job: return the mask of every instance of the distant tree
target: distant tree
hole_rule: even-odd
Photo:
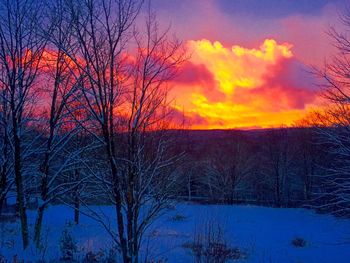
[[[297,175],[300,177],[302,194],[302,199],[307,203],[311,201],[313,196],[313,192],[315,185],[318,181],[316,176],[319,172],[319,168],[321,164],[322,158],[324,154],[322,154],[323,149],[318,140],[317,132],[312,126],[308,119],[304,119],[296,124],[295,146],[296,154],[296,164]],[[294,178],[298,180],[299,178]]]
[[[284,205],[288,202],[289,196],[289,189],[291,181],[290,180],[293,175],[293,169],[292,171],[293,164],[292,145],[290,139],[289,130],[286,128],[281,128],[268,131],[267,136],[267,140],[265,143],[265,148],[264,150],[265,154],[266,165],[264,165],[266,175],[271,181],[274,191],[275,205],[280,206]]]
[[[217,197],[221,197],[227,202],[232,204],[237,200],[239,192],[244,193],[244,190],[247,184],[248,178],[251,174],[254,168],[254,154],[249,151],[249,146],[244,142],[244,138],[236,134],[233,138],[227,140],[224,145],[216,146],[213,151],[210,151],[208,158],[208,173],[210,173],[212,178],[212,184],[215,185],[215,190]]]

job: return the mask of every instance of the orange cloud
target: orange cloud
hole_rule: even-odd
[[[288,43],[279,44],[274,39],[267,39],[257,48],[246,48],[239,46],[225,47],[219,42],[211,42],[207,40],[190,41],[186,44],[191,55],[191,59],[174,82],[174,88],[171,94],[177,99],[174,108],[180,111],[184,110],[184,114],[192,128],[225,128],[270,127],[285,125],[290,125],[296,120],[302,117],[313,104],[316,92],[313,88],[311,77],[305,70],[305,66],[293,57],[292,45]]]

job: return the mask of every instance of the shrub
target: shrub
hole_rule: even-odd
[[[115,247],[111,247],[113,248],[109,249],[109,253],[108,251],[106,262],[109,263],[115,263],[116,261],[116,257],[118,253],[118,249]]]
[[[170,219],[173,221],[185,221],[187,219],[186,216],[185,216],[181,214],[177,214],[175,215]]]
[[[185,248],[190,250],[193,256],[196,263],[223,263],[228,262],[232,260],[237,260],[242,259],[246,257],[247,253],[243,251],[239,248],[230,246],[227,241],[224,237],[222,227],[212,221],[206,224],[205,229],[199,232],[195,233],[194,239],[192,242],[186,243],[183,245]]]
[[[291,242],[294,247],[305,247],[307,244],[306,240],[300,237],[295,237]]]
[[[77,247],[75,242],[70,232],[66,229],[64,229],[61,236],[60,245],[61,256],[60,260],[64,262],[74,262],[75,260],[76,255],[77,251]]]

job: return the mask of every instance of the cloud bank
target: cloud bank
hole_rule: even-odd
[[[292,45],[288,43],[278,43],[273,39],[266,39],[257,48],[247,48],[237,45],[229,47],[224,46],[219,42],[214,42],[205,39],[196,41],[187,41],[187,47],[191,55],[189,62],[183,67],[179,75],[173,82],[172,96],[176,98],[174,108],[183,112],[191,128],[240,128],[254,125],[263,128],[283,125],[290,125],[304,114],[313,104],[317,95],[313,82],[312,75],[307,72],[308,67],[295,58],[292,51]]]

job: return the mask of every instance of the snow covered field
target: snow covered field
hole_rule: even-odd
[[[247,253],[247,257],[238,262],[278,263],[301,262],[314,263],[341,262],[348,263],[350,258],[350,220],[339,219],[328,215],[320,215],[306,209],[281,209],[251,206],[204,205],[181,204],[164,215],[153,225],[145,239],[145,248],[148,247],[149,255],[154,257],[166,259],[169,263],[182,262],[193,262],[191,254],[183,245],[193,240],[194,232],[202,227],[206,221],[214,221],[220,224],[224,231],[225,238],[231,246],[238,247]],[[73,219],[73,210],[63,206],[54,206],[49,208],[45,217],[43,238],[45,246],[42,255],[46,259],[56,259],[60,257],[59,243],[63,228],[69,228],[76,241],[81,254],[91,251],[108,253],[112,245],[110,237],[100,225],[86,216],[81,216],[81,225],[75,226],[71,223]],[[18,223],[0,223],[0,255],[11,257],[16,254],[21,258],[38,258],[34,249],[29,249],[24,255],[21,251],[21,245],[19,233],[19,227]],[[302,237],[306,242],[306,247],[294,247],[291,242],[295,237]],[[113,221],[114,217],[112,207],[101,207],[100,209],[110,216]],[[34,223],[35,212],[29,212],[30,224]]]

